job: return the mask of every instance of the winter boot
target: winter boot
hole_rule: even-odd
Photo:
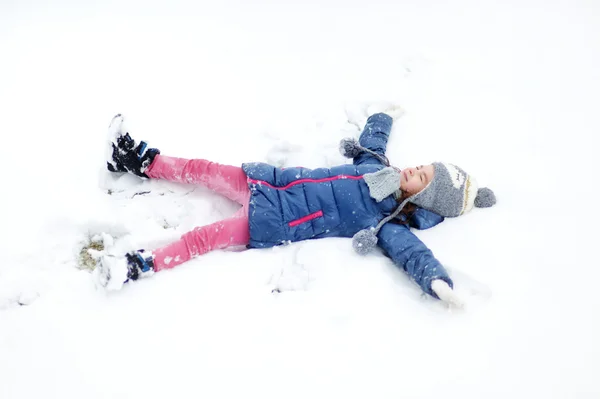
[[[153,255],[150,251],[138,250],[127,254],[123,257],[117,257],[110,255],[105,255],[100,258],[96,270],[96,278],[99,285],[109,290],[118,290],[122,288],[123,284],[131,280],[136,280],[142,277],[147,277],[153,275],[154,269]]]
[[[141,177],[149,178],[144,172],[150,166],[156,155],[160,153],[159,149],[151,148],[147,148],[147,143],[141,140],[138,145],[131,137],[124,127],[124,119],[121,114],[117,114],[112,120],[109,127],[108,132],[107,165],[108,170],[112,172],[122,172],[131,173]]]
[[[128,254],[127,252],[126,257],[128,264],[128,271],[127,276],[128,280],[136,280],[141,277],[147,277],[153,274],[154,270],[154,259],[153,255],[150,251],[146,252],[145,250],[141,249]]]

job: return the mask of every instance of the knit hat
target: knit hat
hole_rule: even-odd
[[[457,217],[470,211],[474,206],[482,208],[486,207],[490,207],[496,203],[496,199],[492,190],[488,188],[479,188],[475,179],[458,166],[447,163],[434,162],[434,176],[430,183],[422,190],[418,193],[412,196],[411,202],[420,207],[438,214],[445,217]]]
[[[452,164],[433,162],[435,172],[434,177],[423,190],[403,200],[393,213],[383,219],[374,227],[361,230],[354,235],[352,245],[356,252],[362,255],[369,253],[376,245],[378,240],[377,234],[383,225],[397,216],[409,201],[422,208],[426,209],[445,217],[454,217],[459,216],[471,210],[473,206],[480,207],[490,207],[496,203],[496,199],[492,190],[488,188],[478,188],[476,181],[462,169]],[[362,152],[368,152],[380,160],[387,167],[377,172],[364,175],[364,179],[369,187],[370,195],[379,202],[391,194],[399,198],[400,174],[398,169],[391,167],[387,158],[373,151],[363,147],[354,139],[343,139],[340,143],[339,152],[346,157],[353,158]]]

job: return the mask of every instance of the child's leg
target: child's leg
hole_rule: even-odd
[[[172,268],[195,257],[216,249],[222,249],[232,246],[245,245],[249,243],[249,231],[248,210],[247,206],[243,206],[233,217],[205,226],[198,227],[182,236],[180,240],[161,248],[152,251],[154,256],[154,271],[159,271],[165,269]]]
[[[224,196],[243,205],[245,200],[249,197],[249,192],[247,180],[247,176],[240,167],[219,164],[201,159],[193,159],[191,160],[160,155],[156,155],[151,165],[146,169],[145,173],[152,178],[159,178],[182,183],[202,184]]]

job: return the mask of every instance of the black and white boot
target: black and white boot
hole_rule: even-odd
[[[143,249],[128,253],[123,257],[116,257],[112,255],[102,255],[98,260],[96,275],[96,280],[99,285],[109,290],[120,290],[124,284],[131,280],[135,281],[142,277],[148,277],[154,274],[154,258],[152,253]]]
[[[109,126],[108,132],[107,155],[106,153],[107,165],[107,169],[112,172],[116,172],[131,173],[141,177],[148,177],[144,172],[150,166],[156,155],[161,152],[157,149],[148,147],[146,142],[142,141],[138,144],[131,138],[124,125],[124,118],[121,114],[117,114],[112,120]]]

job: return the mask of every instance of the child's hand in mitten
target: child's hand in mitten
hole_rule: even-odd
[[[379,102],[371,105],[367,108],[367,112],[368,116],[378,113],[384,113],[392,117],[394,121],[398,119],[404,115],[404,109],[400,105],[390,102]]]
[[[439,298],[441,300],[457,308],[464,308],[464,303],[462,300],[448,284],[448,283],[440,279],[434,279],[431,284],[431,288]]]

